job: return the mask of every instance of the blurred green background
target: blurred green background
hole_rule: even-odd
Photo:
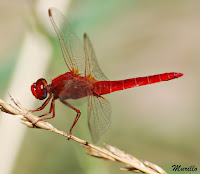
[[[101,68],[110,80],[117,80],[140,76],[150,75],[168,72],[181,72],[185,74],[182,78],[167,82],[131,89],[110,94],[105,96],[110,102],[112,106],[112,123],[110,128],[103,136],[98,144],[102,146],[104,142],[113,145],[138,158],[152,162],[160,166],[169,173],[173,173],[171,165],[178,164],[187,167],[194,165],[200,170],[199,108],[200,98],[198,91],[200,83],[200,19],[200,2],[195,0],[160,1],[128,0],[124,1],[118,0],[84,0],[72,0],[68,8],[72,27],[81,39],[84,32],[88,34],[93,44]],[[47,131],[32,129],[27,129],[13,169],[13,174],[36,174],[88,173],[123,173],[118,169],[124,166],[118,163],[108,162],[88,156],[85,150],[81,148],[79,144]],[[19,56],[26,31],[41,33],[47,38],[52,46],[52,56],[45,78],[49,80],[65,72],[67,68],[63,61],[58,42],[49,20],[45,21],[51,28],[47,28],[36,11],[38,1],[23,1],[18,0],[14,2],[0,1],[0,19],[1,23],[0,32],[0,98],[7,97],[7,89],[10,84]],[[56,118],[50,121],[55,127],[68,132],[76,113],[56,100]],[[85,106],[78,106],[83,112],[82,116],[73,131],[74,135],[91,142],[87,125]],[[30,77],[30,81],[20,81],[29,91],[31,83],[37,80]],[[42,101],[35,101],[35,105],[31,109],[41,106]],[[33,69],[32,73],[38,70]],[[27,95],[32,95],[30,91]]]

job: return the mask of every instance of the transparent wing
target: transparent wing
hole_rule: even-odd
[[[61,12],[54,8],[50,8],[52,9],[49,9],[49,17],[55,30],[59,40],[63,56],[69,70],[78,73],[84,73],[85,67],[85,54],[83,45],[81,41],[77,36],[71,29],[69,25],[68,20],[63,16]]]
[[[102,134],[107,130],[111,122],[111,107],[110,103],[106,99],[99,97],[98,97],[91,95],[90,97],[89,95],[88,110],[88,125],[91,136],[94,143],[96,143],[99,139]]]
[[[88,36],[86,35],[88,34],[84,34],[84,43],[85,57],[86,61],[85,62],[85,75],[89,75],[90,77],[90,75],[96,79],[98,81],[108,81],[108,79],[102,71],[100,67],[99,66],[95,53],[94,49],[90,40]]]

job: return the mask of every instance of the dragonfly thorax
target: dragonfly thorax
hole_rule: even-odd
[[[38,79],[35,84],[34,82],[33,85],[32,84],[31,88],[32,93],[37,99],[42,100],[46,98],[48,93],[48,85],[46,80],[42,78]]]

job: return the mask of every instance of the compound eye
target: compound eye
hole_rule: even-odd
[[[45,79],[39,79],[36,83],[35,90],[37,94],[38,99],[42,100],[46,98],[47,96],[47,83]]]
[[[32,93],[36,98],[37,100],[38,98],[38,97],[36,89],[36,83],[33,83],[33,85],[31,85],[31,89]]]

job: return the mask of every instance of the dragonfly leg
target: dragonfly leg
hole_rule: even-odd
[[[81,111],[71,105],[64,100],[60,99],[61,102],[67,106],[71,108],[77,112],[77,114],[73,124],[70,129],[70,137],[72,134],[72,130],[73,128],[76,124],[81,115]],[[69,136],[68,141],[70,138]]]
[[[49,96],[47,99],[42,105],[42,106],[38,108],[35,110],[29,110],[32,112],[40,111],[44,109],[49,102],[52,97],[52,96],[51,92]]]
[[[34,123],[32,124],[34,125],[40,121],[45,121],[43,120],[51,119],[55,117],[55,101],[54,97],[51,103],[51,106],[49,112],[38,117],[42,117],[45,116],[49,114],[53,111],[52,117],[40,119],[38,120]]]
[[[42,117],[50,114],[53,110],[52,104],[51,102],[51,106],[49,112],[40,116],[37,117]]]

